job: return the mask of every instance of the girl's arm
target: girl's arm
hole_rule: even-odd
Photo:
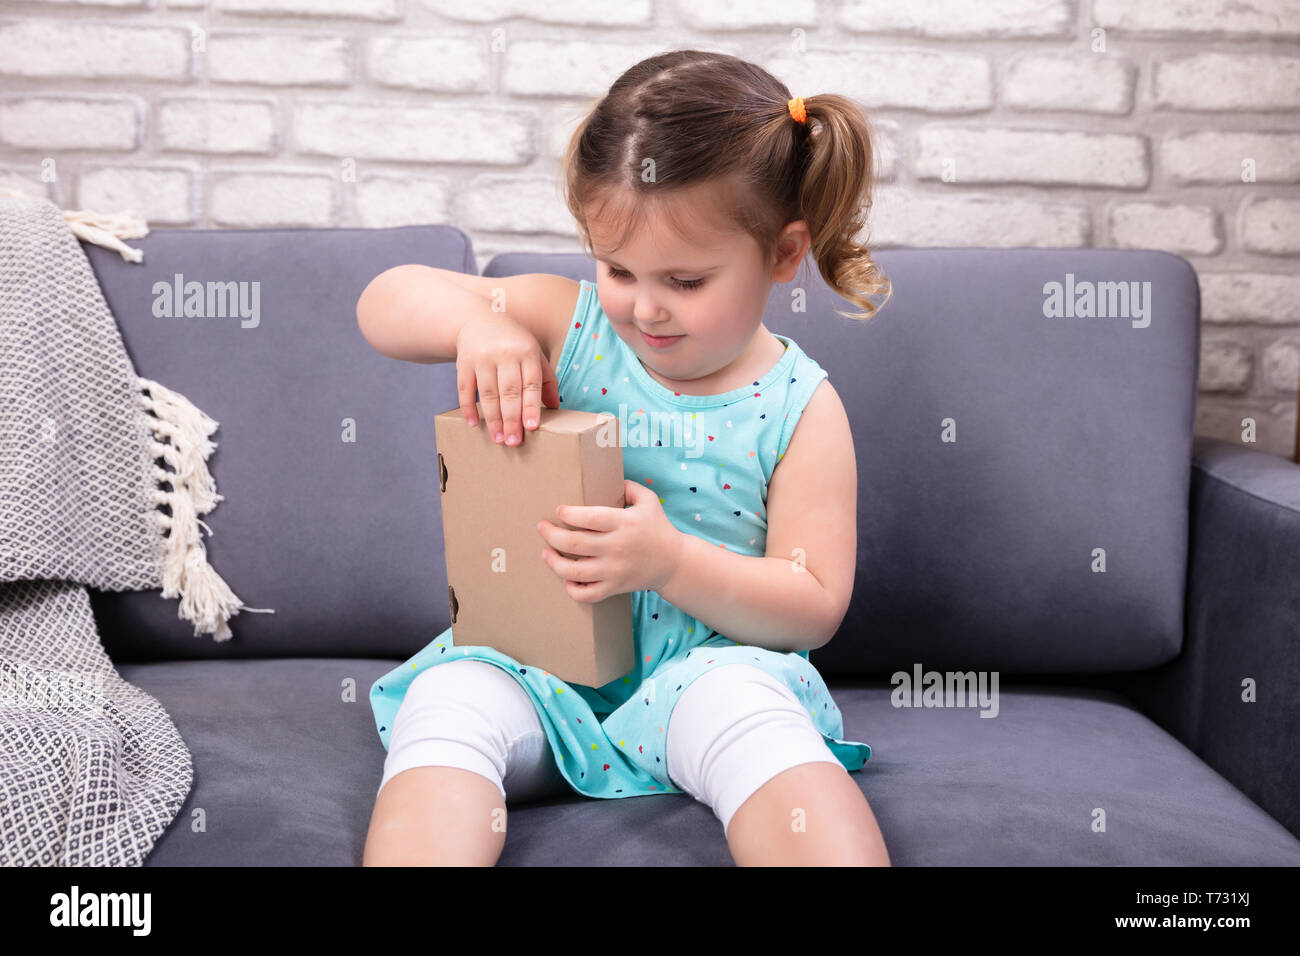
[[[417,264],[408,264],[389,269],[372,279],[358,299],[356,310],[360,330],[371,346],[381,353],[392,358],[421,363],[453,362],[456,358],[456,342],[463,325],[477,316],[490,313],[492,305],[481,292],[454,282],[451,271]]]
[[[853,442],[847,414],[829,381],[823,381],[808,403],[768,486],[766,556],[747,556],[713,545],[691,534],[682,543],[682,560],[659,593],[663,599],[733,640],[777,651],[808,651],[823,646],[834,636],[850,604],[856,565],[857,537],[857,477]]]
[[[357,301],[356,311],[360,331],[372,347],[388,357],[420,363],[456,362],[456,344],[463,325],[477,317],[504,311],[536,337],[549,361],[557,341],[562,344],[581,289],[579,283],[566,277],[543,274],[528,274],[505,277],[476,276],[418,264],[407,264],[388,269],[371,280]]]

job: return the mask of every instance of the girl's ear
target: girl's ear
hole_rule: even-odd
[[[779,283],[791,281],[796,275],[799,267],[811,244],[811,236],[806,220],[794,220],[783,228],[777,243],[777,260],[773,268],[773,280]]]

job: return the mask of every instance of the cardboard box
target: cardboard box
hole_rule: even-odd
[[[631,595],[625,592],[591,604],[571,598],[564,582],[539,556],[548,545],[535,528],[542,518],[568,528],[554,513],[560,504],[626,507],[621,442],[609,443],[610,430],[618,436],[618,420],[612,415],[542,407],[538,429],[526,432],[520,446],[497,445],[488,433],[480,403],[477,427],[469,428],[459,407],[436,415],[435,428],[452,634],[456,645],[488,645],[528,666],[539,667],[567,682],[597,688],[633,670],[634,650]],[[596,440],[603,428],[604,442]]]

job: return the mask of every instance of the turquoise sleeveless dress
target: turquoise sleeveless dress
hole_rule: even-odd
[[[594,283],[584,280],[557,367],[560,407],[619,415],[625,477],[657,492],[667,516],[676,528],[743,555],[765,555],[767,484],[809,399],[826,372],[787,337],[777,336],[787,347],[783,357],[757,382],[720,395],[679,395],[651,377],[629,346],[614,331],[600,305]],[[590,797],[613,798],[679,792],[668,776],[665,740],[674,704],[696,678],[716,667],[740,662],[762,669],[787,685],[809,714],[834,757],[849,771],[859,770],[872,755],[868,744],[843,740],[843,719],[807,652],[780,652],[737,643],[662,599],[654,590],[630,593],[636,650],[634,670],[598,688],[567,683],[485,645],[456,646],[451,627],[371,686],[370,699],[381,741],[387,751],[391,728],[407,686],[425,668],[465,658],[489,662],[511,673],[532,699],[562,775],[576,791]]]

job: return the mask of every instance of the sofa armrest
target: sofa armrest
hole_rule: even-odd
[[[1197,437],[1194,443],[1190,495],[1190,533],[1183,650],[1180,656],[1162,667],[1139,673],[1111,676],[1147,715],[1300,837],[1300,624],[1300,464],[1229,442]],[[1247,680],[1253,684],[1254,702],[1246,702]]]

